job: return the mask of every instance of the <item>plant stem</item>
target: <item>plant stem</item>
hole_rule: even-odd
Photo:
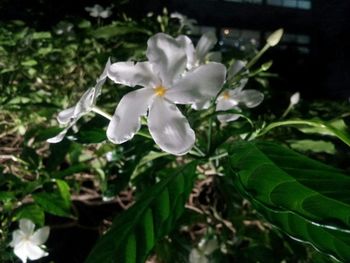
[[[264,53],[268,50],[270,46],[269,44],[265,44],[265,46],[250,60],[246,66],[246,69],[248,69],[252,67]]]
[[[96,106],[95,105],[92,109],[92,111],[108,119],[108,120],[112,120],[112,116],[109,114],[105,112]]]

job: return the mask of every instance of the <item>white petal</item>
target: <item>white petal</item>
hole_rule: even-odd
[[[234,100],[230,99],[226,99],[222,97],[221,97],[217,99],[216,111],[222,111],[234,109],[233,110],[241,111],[242,110],[238,107],[237,106],[237,102]],[[227,122],[237,120],[240,116],[241,115],[235,114],[221,114],[217,116],[217,117],[220,122]]]
[[[156,77],[149,62],[141,62],[134,64],[134,62],[119,62],[117,63],[113,63],[109,68],[107,72],[109,78],[118,84],[121,84],[132,87],[138,85],[146,87],[153,87],[160,84],[160,80]]]
[[[212,62],[216,62],[220,63],[222,60],[222,53],[220,51],[217,51],[213,52],[209,52],[206,57],[207,60]]]
[[[181,35],[177,37],[176,40],[181,43],[185,50],[187,58],[187,63],[186,67],[189,69],[190,69],[195,66],[195,65],[197,61],[196,52],[193,44],[190,38],[186,36],[182,35]]]
[[[57,117],[58,122],[61,124],[66,124],[70,122],[74,115],[75,106],[74,106],[72,107],[71,107],[60,112],[59,113]]]
[[[183,44],[181,40],[178,41],[170,36],[166,34],[162,33],[158,33],[150,38],[147,43],[148,45],[146,55],[152,65],[154,71],[159,77],[162,81],[162,84],[167,87],[171,86],[174,79],[178,78],[184,71],[186,67],[187,59],[185,51]]]
[[[107,78],[107,74],[109,67],[110,69],[111,63],[110,59],[109,57],[107,61],[104,69],[103,72],[98,79],[97,82],[103,79],[106,79]]]
[[[204,65],[202,65],[189,72],[181,79],[180,79],[174,83],[173,87],[168,90],[164,96],[175,103],[184,104],[191,104],[200,102],[207,101],[216,96],[219,91],[224,83],[226,74],[226,70],[225,66],[219,63],[212,62]]]
[[[107,78],[107,72],[111,65],[111,62],[109,57],[107,61],[107,62],[103,71],[103,72],[97,80],[94,89],[93,101],[92,104],[95,105],[96,105],[97,98],[100,96],[102,87],[104,84]]]
[[[142,115],[146,115],[148,107],[149,106],[154,95],[153,89],[146,88],[142,88],[131,92],[127,94],[121,99],[109,124],[107,131],[107,135],[108,139],[114,143],[118,144],[122,143],[131,139],[134,135],[141,127],[140,118]]]
[[[244,78],[240,80],[238,85],[234,90],[238,93],[245,87],[248,81],[248,78]]]
[[[12,240],[9,245],[12,247],[14,247],[18,245],[24,238],[25,240],[26,235],[21,231],[23,230],[15,230],[12,234]]]
[[[72,120],[74,121],[71,121],[69,125],[57,135],[51,138],[47,139],[47,142],[52,143],[57,143],[63,140],[63,139],[70,128],[77,122],[79,118],[75,119]]]
[[[264,98],[264,94],[256,90],[251,89],[247,89],[242,91],[235,97],[239,102],[244,104],[245,106],[249,108],[253,108],[257,106],[262,102]]]
[[[19,227],[22,232],[26,235],[32,235],[34,232],[35,225],[34,224],[31,220],[27,219],[21,219],[19,222]]]
[[[208,109],[210,106],[211,101],[210,100],[206,100],[204,101],[199,101],[193,104],[192,103],[192,108],[196,110],[201,110]]]
[[[50,228],[46,226],[46,227],[41,228],[35,231],[33,235],[30,237],[30,241],[34,244],[36,245],[40,245],[44,244],[47,240],[49,235],[50,229]]]
[[[196,248],[195,248],[191,250],[189,257],[189,263],[207,263],[209,262],[206,256]]]
[[[214,47],[217,42],[217,39],[214,31],[209,31],[205,33],[204,33],[200,39],[196,47],[196,51],[197,57],[200,62],[204,62],[204,59],[208,52]]]
[[[195,136],[194,132],[191,128],[186,118],[182,114],[175,104],[172,103],[161,97],[156,97],[153,102],[149,110],[148,123],[149,130],[153,138],[158,146],[163,150],[172,154],[177,155],[182,155],[187,153],[193,146],[195,142]]]
[[[14,251],[15,255],[19,258],[21,259],[22,263],[26,263],[27,261],[28,256],[27,245],[28,241],[23,241],[16,246],[15,245]]]
[[[239,60],[237,60],[229,67],[228,72],[228,78],[232,78],[245,67],[247,63],[245,61]]]
[[[38,246],[31,243],[32,242],[27,242],[26,246],[27,254],[28,258],[31,260],[35,260],[39,259],[48,255],[49,254]]]
[[[74,118],[78,118],[90,111],[93,106],[94,106],[95,96],[95,87],[91,87],[93,88],[89,88],[82,96],[76,105],[74,111]]]

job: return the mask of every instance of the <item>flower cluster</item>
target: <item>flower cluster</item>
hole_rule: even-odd
[[[147,123],[150,134],[156,143],[162,150],[175,155],[182,155],[190,151],[195,142],[195,134],[188,121],[177,105],[189,105],[196,110],[208,108],[216,97],[216,111],[232,109],[241,110],[237,107],[241,104],[250,108],[257,106],[263,99],[263,93],[253,90],[243,90],[248,79],[241,79],[238,89],[226,90],[219,94],[227,80],[231,80],[238,72],[242,71],[245,65],[243,61],[238,61],[229,68],[228,74],[225,66],[218,62],[208,61],[208,53],[215,45],[217,41],[214,32],[207,32],[200,39],[195,48],[189,36],[181,35],[175,38],[163,33],[156,34],[148,39],[146,55],[148,60],[136,63],[130,61],[113,63],[107,62],[105,69],[94,87],[87,90],[76,105],[63,111],[58,114],[58,121],[68,126],[61,133],[47,141],[54,143],[61,141],[67,132],[82,116],[91,111],[96,111],[96,100],[107,77],[115,83],[131,87],[142,87],[126,94],[119,102],[107,128],[107,137],[112,143],[120,144],[130,140],[140,130],[142,117],[147,117]],[[230,114],[218,115],[220,122],[236,120],[240,115]]]

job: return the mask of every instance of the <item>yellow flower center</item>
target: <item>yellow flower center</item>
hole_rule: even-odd
[[[164,96],[166,92],[166,88],[164,86],[160,85],[160,86],[155,87],[154,91],[156,95],[162,97]]]
[[[226,100],[230,99],[230,96],[228,91],[224,91],[222,96],[224,96],[222,97]]]

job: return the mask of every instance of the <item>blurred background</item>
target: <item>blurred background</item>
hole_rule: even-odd
[[[338,0],[179,0],[149,0],[139,1],[135,0],[125,1],[106,0],[97,2],[104,7],[114,6],[112,9],[113,13],[108,19],[112,21],[117,18],[118,14],[124,13],[135,19],[140,19],[150,12],[157,14],[161,13],[163,8],[167,7],[169,13],[178,12],[196,20],[200,29],[206,30],[210,28],[215,29],[220,40],[218,47],[222,50],[228,49],[233,45],[243,51],[251,45],[261,46],[264,42],[266,35],[277,28],[283,27],[286,33],[281,44],[269,52],[271,57],[274,61],[272,71],[279,73],[280,78],[276,79],[273,86],[284,91],[301,91],[304,98],[347,99],[350,95],[350,66],[348,62],[350,57],[350,41],[348,28],[350,24],[350,1]],[[0,0],[0,19],[4,22],[11,20],[22,20],[30,26],[42,30],[47,30],[63,20],[73,20],[79,17],[89,19],[93,19],[84,8],[96,4],[94,0],[75,1],[63,0],[59,1],[49,0]]]

